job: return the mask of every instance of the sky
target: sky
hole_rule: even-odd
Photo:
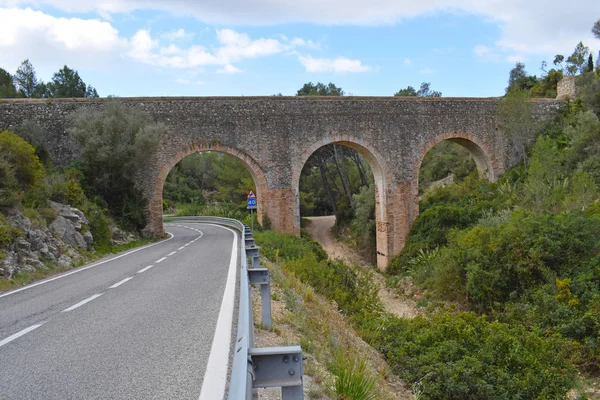
[[[13,74],[24,59],[30,59],[40,80],[47,81],[64,65],[77,70],[84,81],[94,86],[101,96],[227,96],[292,95],[307,82],[333,82],[351,96],[389,96],[408,85],[418,88],[422,82],[431,82],[431,88],[449,97],[490,97],[504,95],[510,70],[517,61],[524,62],[529,74],[542,75],[540,64],[545,59],[551,65],[555,54],[569,55],[580,40],[590,48],[596,62],[600,43],[591,33],[592,24],[600,18],[600,0],[577,0],[570,2],[551,0],[159,0],[0,0],[0,67]]]

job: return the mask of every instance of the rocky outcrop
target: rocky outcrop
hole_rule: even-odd
[[[78,248],[89,251],[93,250],[93,238],[89,228],[89,222],[83,213],[78,209],[58,203],[50,202],[51,208],[55,210],[58,214],[57,218],[48,226],[56,237],[72,247]]]
[[[52,202],[50,206],[56,211],[58,217],[47,227],[34,226],[30,219],[16,210],[6,217],[8,223],[23,233],[4,249],[0,249],[3,255],[0,259],[0,277],[9,278],[20,272],[31,272],[46,269],[50,266],[70,267],[74,261],[82,257],[76,249],[93,251],[93,237],[89,229],[89,222],[85,216],[80,210],[61,204]]]

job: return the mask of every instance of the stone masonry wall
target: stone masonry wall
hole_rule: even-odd
[[[227,152],[241,158],[251,171],[257,185],[260,214],[269,216],[275,229],[299,233],[297,190],[302,167],[312,152],[321,145],[334,142],[344,143],[358,150],[370,163],[375,175],[378,192],[378,238],[386,236],[378,242],[378,250],[386,260],[401,250],[410,226],[418,214],[418,168],[425,153],[441,140],[454,140],[468,148],[476,158],[478,165],[493,180],[508,167],[519,161],[521,143],[535,138],[511,138],[504,134],[496,120],[497,98],[487,98],[314,97],[220,97],[216,98],[124,98],[119,100],[127,105],[145,110],[167,127],[159,152],[149,156],[148,163],[137,181],[150,200],[148,230],[156,235],[162,233],[162,185],[170,168],[183,157],[196,151],[214,150]],[[65,165],[77,156],[77,145],[68,137],[69,115],[80,108],[102,108],[107,99],[43,99],[39,100],[0,100],[0,129],[16,129],[24,119],[34,120],[45,128],[50,152],[59,164]],[[543,99],[533,101],[534,119],[548,119],[562,106],[560,101]]]

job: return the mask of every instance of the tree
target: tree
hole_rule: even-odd
[[[582,42],[579,42],[576,46],[572,55],[567,58],[567,65],[566,70],[569,75],[573,75],[584,72],[584,65],[588,57],[589,51],[588,47],[584,46]]]
[[[592,72],[594,71],[594,67],[593,58],[592,54],[590,53],[588,57],[587,64],[584,68],[584,73]]]
[[[18,97],[18,93],[15,86],[13,81],[13,77],[6,71],[0,67],[0,98],[13,98]]]
[[[310,82],[305,84],[302,88],[297,91],[297,96],[344,96],[344,91],[331,82],[327,85],[322,83],[312,84],[314,83]]]
[[[40,82],[38,82],[36,75],[35,70],[29,59],[25,59],[19,67],[16,72],[14,77],[14,81],[17,89],[23,97],[29,98],[36,97],[42,97]]]
[[[429,82],[422,82],[420,88],[417,92],[411,85],[404,89],[402,89],[395,93],[394,96],[403,96],[426,97],[441,97],[442,93],[438,91],[431,90]]]
[[[600,19],[599,18],[594,24],[592,28],[592,32],[596,38],[600,39]]]
[[[559,66],[561,71],[564,69],[562,65],[562,62],[563,64],[565,57],[562,55],[559,54],[555,55],[555,58],[553,62],[555,66],[556,65]]]
[[[441,97],[442,93],[438,91],[431,90],[430,87],[431,84],[428,82],[423,82],[420,87],[419,91],[417,92],[417,96],[420,97]]]
[[[535,86],[538,81],[537,77],[528,75],[525,69],[525,64],[520,62],[516,62],[515,66],[510,72],[509,77],[508,86],[506,90],[507,93],[513,90],[529,90]]]
[[[127,106],[115,101],[109,103],[101,110],[80,109],[73,116],[72,126],[69,132],[81,146],[82,169],[91,195],[102,197],[115,217],[125,226],[138,229],[145,226],[145,211],[146,201],[134,183],[136,177],[146,167],[146,162],[157,150],[162,135],[166,129],[164,125],[154,122],[150,114]]]
[[[65,65],[63,68],[54,74],[51,82],[47,86],[49,97],[59,98],[72,97],[98,97],[96,90],[91,85],[89,86],[84,83],[77,71],[71,69]]]
[[[408,86],[407,88],[399,90],[399,91],[394,94],[394,96],[401,96],[416,97],[417,95],[417,91],[412,86]]]
[[[532,115],[532,108],[530,98],[530,92],[527,90],[520,90],[516,89],[510,91],[499,101],[497,111],[498,121],[500,126],[512,139],[517,148],[520,157],[523,157],[526,163],[525,154],[525,147],[536,127]]]

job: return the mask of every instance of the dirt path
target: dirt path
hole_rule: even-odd
[[[362,266],[367,268],[371,268],[354,250],[335,239],[332,230],[335,223],[335,216],[323,216],[306,218],[312,221],[306,229],[313,238],[315,240],[320,243],[331,259],[341,259],[348,263]],[[379,296],[388,311],[402,318],[412,318],[418,314],[416,305],[413,300],[400,297],[397,293],[386,287],[384,277],[376,272],[373,276],[375,281],[379,286]]]

